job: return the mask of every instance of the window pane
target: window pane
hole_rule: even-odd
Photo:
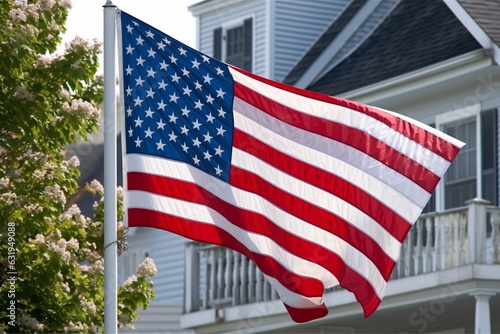
[[[466,143],[459,153],[447,172],[444,178],[445,188],[445,209],[466,205],[465,202],[470,199],[476,197],[476,182],[477,178],[476,157],[477,150],[476,145],[476,120],[470,120],[462,123],[446,126],[444,130],[448,134]]]

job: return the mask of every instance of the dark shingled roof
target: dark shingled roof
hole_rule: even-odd
[[[372,84],[449,59],[462,54],[481,48],[479,44],[442,1],[432,0],[421,0],[417,1],[403,0],[365,42],[352,54],[307,89],[331,95],[338,94]]]
[[[284,79],[283,82],[287,84],[294,84],[307,70],[336,37],[349,22],[359,10],[369,0],[353,0],[349,5],[321,36],[307,53],[301,58],[299,63],[290,71]]]
[[[500,46],[500,0],[459,0],[459,2],[462,6],[480,26],[496,44]]]

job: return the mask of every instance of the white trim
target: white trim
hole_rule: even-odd
[[[275,26],[274,22],[275,12],[275,0],[266,0],[266,10],[265,8],[266,16],[265,21],[266,26],[265,43],[265,61],[266,63],[264,72],[264,76],[273,80],[275,76],[274,69],[275,57],[274,53],[275,49],[274,47],[275,35]]]
[[[446,125],[448,125],[452,123],[464,121],[468,119],[475,119],[476,123],[476,196],[482,193],[482,169],[481,154],[482,150],[481,139],[481,122],[480,120],[481,104],[480,103],[458,109],[437,115],[435,121],[437,129],[442,131]],[[445,200],[444,181],[441,181],[436,189],[436,211],[440,212],[445,210]]]
[[[294,86],[301,88],[305,88],[315,80],[332,58],[341,48],[356,32],[359,27],[373,12],[380,3],[377,1],[368,1],[354,16],[338,35],[306,71],[295,83]],[[349,3],[340,15],[351,5]]]
[[[255,45],[256,45],[255,40],[256,20],[255,13],[251,13],[253,14],[248,14],[234,19],[229,21],[224,22],[219,26],[222,30],[221,53],[222,62],[226,62],[227,44],[227,30],[238,27],[244,26],[244,21],[248,19],[252,19],[252,71],[255,71],[255,54],[256,50]]]
[[[500,64],[500,48],[477,23],[463,7],[457,0],[443,0],[443,1],[464,26],[478,42],[485,49],[492,49],[492,57],[499,66]]]

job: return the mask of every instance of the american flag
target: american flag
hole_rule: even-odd
[[[276,290],[293,320],[302,323],[328,314],[323,301],[324,289],[338,285],[352,292],[368,317],[375,311],[383,298],[387,283],[399,255],[401,243],[427,203],[434,189],[464,143],[415,121],[393,113],[357,103],[290,87],[246,72],[200,53],[128,14],[121,12],[121,32],[126,142],[127,209],[129,226],[143,226],[164,229],[198,241],[229,247],[251,258]]]

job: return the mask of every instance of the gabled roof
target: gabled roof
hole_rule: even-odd
[[[369,0],[353,0],[349,5],[342,13],[329,27],[310,49],[307,52],[297,64],[287,75],[282,82],[289,84],[294,84],[307,70],[338,35],[341,31],[360,9]]]
[[[335,95],[378,82],[443,61],[482,47],[444,3],[436,0],[422,0],[420,1],[402,1],[372,34],[358,49],[318,80],[307,87],[307,89],[331,95]]]

